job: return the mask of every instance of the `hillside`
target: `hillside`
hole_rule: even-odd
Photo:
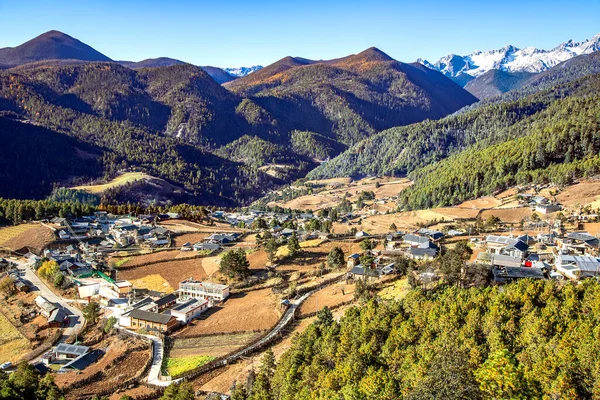
[[[432,71],[418,64],[406,64],[395,61],[376,48],[370,48],[358,54],[334,60],[318,62],[300,58],[287,57],[254,73],[226,84],[227,88],[240,95],[247,97],[271,114],[284,114],[280,121],[286,127],[318,133],[348,146],[381,130],[400,125],[404,125],[427,119],[437,119],[474,102],[475,98],[438,72]]]
[[[46,179],[65,185],[75,183],[80,184],[98,177],[112,178],[120,171],[135,168],[183,188],[190,196],[188,200],[203,204],[235,205],[254,197],[282,182],[259,171],[216,156],[206,149],[190,144],[162,132],[170,126],[176,128],[183,124],[201,135],[207,131],[204,141],[209,142],[211,133],[219,134],[210,123],[212,116],[209,102],[221,95],[234,103],[235,97],[225,90],[199,68],[187,65],[148,69],[140,73],[116,64],[90,63],[79,66],[58,68],[42,67],[21,72],[0,74],[0,109],[11,111],[19,117],[50,128],[58,134],[49,135],[47,147],[54,150],[42,152],[38,162],[45,163],[52,157],[55,164],[65,163],[62,169],[75,168],[78,178],[75,182],[71,176],[48,174]],[[60,150],[60,141],[69,137],[98,151],[99,166],[90,171],[80,162],[70,160],[72,152]],[[9,196],[8,190],[17,191],[19,197],[40,197],[49,193],[52,183],[32,189],[33,181],[15,181],[15,189],[3,184],[1,196]],[[28,169],[27,157],[14,159],[12,169]],[[192,108],[193,114],[185,108],[185,102],[179,102],[178,97],[184,97],[188,102],[201,103],[203,107]],[[2,159],[11,159],[9,148],[3,147],[0,151]],[[23,129],[28,135],[31,128],[28,124]],[[175,104],[181,108],[171,107],[167,104]],[[219,119],[227,121],[227,116]]]
[[[120,64],[129,68],[133,69],[150,68],[163,67],[181,64],[185,63],[182,61],[166,57],[160,57],[158,58],[147,59],[140,61],[136,62],[132,61],[116,61]]]
[[[399,63],[377,49],[371,48],[359,54],[328,61],[316,62],[300,58],[287,58],[222,86],[218,81],[229,78],[222,70],[196,66],[171,59],[145,60],[139,63],[91,62],[61,59],[32,62],[0,72],[0,109],[15,113],[18,119],[27,120],[61,134],[66,134],[97,149],[102,161],[99,173],[106,181],[127,170],[143,172],[181,188],[180,192],[204,202],[216,194],[226,204],[241,204],[259,197],[271,188],[302,177],[322,161],[338,154],[361,140],[389,127],[443,117],[474,101],[474,97],[441,74],[421,66]],[[57,179],[58,184],[97,182],[97,175],[84,174]],[[44,185],[34,196],[47,192]]]
[[[118,63],[129,68],[134,69],[167,67],[177,65],[186,64],[185,62],[167,57],[159,57],[161,58],[148,59],[137,62],[127,61],[118,61]],[[221,84],[235,79],[235,77],[229,74],[221,68],[209,66],[203,66],[202,69],[218,83]]]
[[[515,72],[513,73],[494,69],[485,73],[470,81],[465,85],[465,89],[479,99],[484,99],[500,95],[509,91],[520,88],[523,85],[535,74],[526,72]]]
[[[333,399],[342,398],[365,399],[445,399],[592,398],[600,377],[595,367],[598,346],[594,331],[598,310],[599,285],[591,279],[580,285],[568,284],[561,288],[552,281],[523,280],[500,288],[479,288],[463,289],[448,287],[431,291],[411,290],[399,301],[371,301],[359,307],[351,307],[338,322],[329,312],[321,312],[316,320],[292,341],[290,348],[281,356],[273,372],[262,366],[252,388],[252,399],[269,392],[273,398],[292,399]]]
[[[493,192],[517,183],[559,178],[560,172],[570,171],[561,178],[566,180],[583,173],[593,173],[594,167],[590,164],[568,164],[594,155],[596,137],[598,133],[597,107],[600,76],[593,75],[531,95],[520,100],[499,102],[477,107],[438,121],[427,121],[405,127],[394,128],[378,134],[360,143],[309,173],[308,179],[319,179],[343,176],[385,175],[408,176],[416,182],[402,193],[401,205],[410,208],[427,208],[439,205],[451,205],[466,199]],[[566,170],[558,167],[544,172],[544,169],[564,162]],[[497,156],[502,153],[506,158]]]
[[[70,36],[58,31],[49,31],[16,47],[11,48],[9,47],[0,49],[0,68],[8,68],[20,65],[43,60],[53,60],[57,59],[68,60],[101,61],[111,61],[111,59],[82,42]]]

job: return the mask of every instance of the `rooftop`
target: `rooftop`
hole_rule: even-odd
[[[169,315],[161,314],[135,309],[129,313],[131,318],[152,322],[164,325],[168,324],[172,317]]]

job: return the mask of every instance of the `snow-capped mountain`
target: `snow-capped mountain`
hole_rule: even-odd
[[[259,70],[263,68],[263,66],[259,65],[255,65],[250,67],[228,68],[224,68],[225,71],[231,75],[237,77],[242,77]]]
[[[579,55],[592,53],[600,50],[600,33],[591,39],[580,42],[567,41],[549,50],[543,50],[532,47],[528,47],[521,49],[511,45],[506,46],[500,49],[487,51],[476,51],[466,56],[451,54],[442,58],[433,64],[424,59],[416,60],[429,68],[437,70],[461,83],[465,84],[470,80],[483,74],[493,69],[509,72],[523,72],[538,73],[549,69],[562,62]]]

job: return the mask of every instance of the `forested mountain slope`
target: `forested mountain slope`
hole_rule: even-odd
[[[427,121],[405,127],[394,128],[380,133],[360,143],[309,173],[309,180],[339,176],[382,175],[410,176],[416,183],[402,193],[401,207],[418,208],[454,204],[468,198],[490,193],[516,183],[523,183],[533,180],[558,178],[558,173],[541,173],[541,170],[554,165],[597,156],[596,142],[600,136],[598,121],[600,117],[600,75],[593,75],[515,100],[493,103],[471,109],[438,121]],[[580,165],[571,167],[571,173],[560,179],[569,179],[583,171]],[[587,173],[593,172],[588,164]]]
[[[273,373],[262,367],[254,382],[250,399],[257,399],[266,393],[277,399],[509,399],[540,399],[544,398],[583,399],[595,398],[600,384],[597,355],[600,351],[599,333],[597,327],[599,317],[600,285],[591,279],[579,285],[568,284],[561,288],[553,282],[524,280],[501,288],[469,289],[450,288],[431,292],[411,291],[399,302],[371,302],[361,307],[352,307],[337,323],[327,312],[321,312],[317,321],[294,339],[291,347],[280,359]]]
[[[52,137],[60,141],[60,135],[67,135],[98,150],[100,154],[102,169],[91,174],[85,168],[79,169],[74,181],[78,183],[97,176],[112,177],[121,170],[138,169],[183,187],[195,196],[192,201],[204,204],[234,205],[258,195],[282,182],[250,167],[218,157],[207,150],[161,132],[173,116],[180,118],[169,106],[153,98],[149,92],[156,91],[156,96],[167,102],[171,96],[178,96],[168,90],[162,90],[164,81],[168,76],[160,76],[153,80],[155,87],[147,91],[148,77],[116,64],[87,64],[75,67],[28,70],[26,75],[0,72],[0,110],[11,110],[15,114],[60,133]],[[183,80],[191,83],[192,89],[183,84],[181,89],[193,91],[195,80],[204,77],[208,84],[221,88],[199,68],[190,66],[195,72]],[[210,109],[194,109],[183,116],[191,121],[199,114],[202,118]],[[70,155],[57,152],[45,155],[54,157],[57,163],[68,162]],[[214,94],[207,91],[206,97],[190,97],[191,101],[208,103]],[[0,146],[0,157],[11,159],[10,149]],[[24,197],[41,196],[40,191],[30,192],[18,191],[19,195]],[[31,134],[31,126],[16,130],[22,135]],[[201,121],[210,133],[210,115]],[[16,163],[26,163],[26,159],[12,159]],[[224,90],[223,96],[233,96]],[[60,180],[64,185],[70,181]],[[3,192],[9,189],[2,185]],[[1,192],[0,197],[9,195]]]
[[[316,132],[346,145],[350,145],[379,131],[393,126],[410,124],[428,118],[437,119],[476,101],[474,97],[444,76],[419,64],[406,64],[398,62],[376,48],[370,48],[356,55],[328,61],[317,61],[288,57],[245,77],[231,82],[225,85],[234,92],[247,97],[271,115],[281,115],[279,119],[281,126],[288,130],[294,129]]]
[[[33,63],[0,72],[0,109],[16,114],[16,119],[27,120],[91,146],[98,150],[101,170],[62,178],[54,183],[65,185],[99,177],[112,178],[120,171],[139,170],[164,179],[198,197],[197,201],[238,205],[254,199],[275,186],[302,177],[321,160],[337,155],[351,145],[387,127],[432,118],[439,118],[475,100],[471,95],[443,76],[422,66],[398,63],[375,48],[357,55],[321,63],[297,59],[264,68],[242,79],[290,71],[290,81],[269,84],[269,95],[257,94],[258,86],[253,85],[249,92],[228,90],[214,80],[200,67],[164,59],[167,66],[132,69],[113,62],[91,63],[69,60]],[[41,196],[43,190],[30,195]],[[26,196],[26,191],[19,191],[20,196]]]

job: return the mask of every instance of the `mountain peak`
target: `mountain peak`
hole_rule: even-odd
[[[532,46],[520,49],[510,44],[499,49],[484,51],[475,51],[468,55],[462,56],[449,55],[441,58],[437,62],[432,64],[421,61],[423,65],[439,71],[458,82],[467,82],[472,79],[481,76],[492,69],[513,73],[521,72],[538,73],[549,69],[562,62],[581,54],[588,54],[600,50],[600,34],[592,38],[579,43],[569,40],[549,50],[541,50]]]
[[[371,47],[361,52],[356,55],[358,57],[363,58],[367,61],[390,61],[394,60],[388,55],[386,53],[375,47]]]
[[[62,32],[55,30],[51,30],[40,35],[16,47],[9,47],[0,49],[0,66],[11,67],[44,60],[71,60],[94,61],[112,61],[111,59],[84,43]]]

